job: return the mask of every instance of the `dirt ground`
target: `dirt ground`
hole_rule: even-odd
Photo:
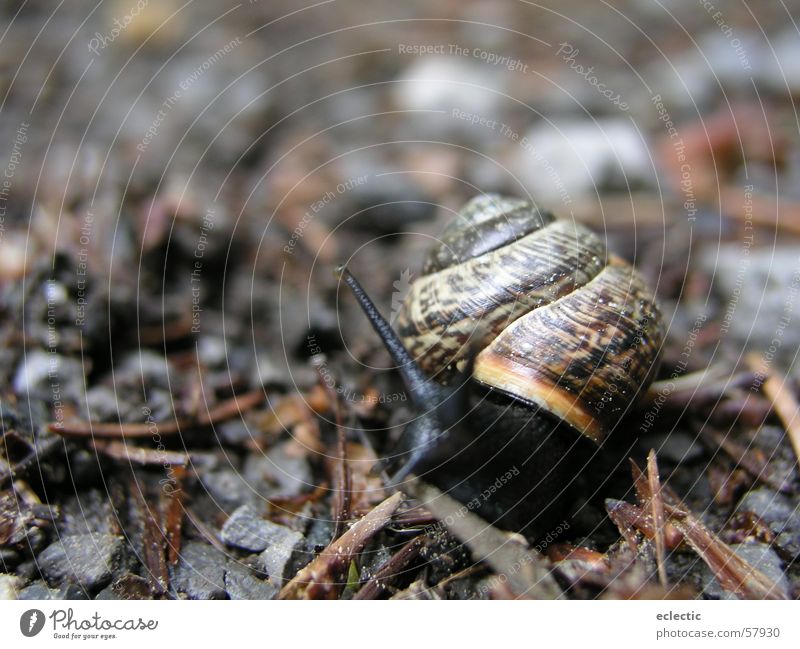
[[[95,9],[13,0],[0,6],[0,490],[0,597],[36,599],[271,598],[797,598],[800,594],[800,417],[800,326],[800,123],[794,101],[800,94],[800,37],[793,19],[799,3],[683,2],[376,1],[195,3],[107,0]],[[641,394],[603,446],[569,459],[573,497],[542,525],[519,531],[469,504],[483,498],[521,500],[549,469],[545,459],[494,469],[492,480],[443,493],[424,475],[394,488],[380,459],[395,454],[402,432],[422,411],[335,268],[345,263],[393,326],[432,246],[464,203],[477,195],[518,196],[594,231],[609,251],[636,266],[657,299],[665,332],[652,387]],[[468,434],[486,437],[474,419]]]

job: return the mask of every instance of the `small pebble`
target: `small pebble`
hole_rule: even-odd
[[[47,547],[39,556],[37,560],[42,572],[51,583],[73,583],[87,590],[93,590],[106,584],[120,564],[124,553],[124,539],[120,536],[108,534],[82,535],[66,536]]]
[[[772,548],[768,545],[760,543],[744,543],[742,544],[734,544],[730,546],[736,554],[773,581],[776,585],[780,594],[787,598],[789,593],[789,584],[784,572],[781,560]],[[708,567],[704,565],[703,572],[703,593],[707,598],[716,599],[737,599],[733,593],[723,589]]]
[[[295,496],[308,490],[313,485],[313,480],[310,467],[306,458],[302,456],[296,456],[287,452],[287,444],[282,444],[271,449],[264,455],[249,455],[245,461],[243,469],[243,474],[246,480],[257,493],[266,496]]]
[[[279,591],[279,586],[267,580],[260,579],[254,575],[250,569],[238,563],[231,562],[225,576],[225,587],[230,600],[264,600],[273,599]]]
[[[172,585],[178,592],[185,593],[190,599],[224,599],[226,594],[224,578],[228,563],[228,557],[207,543],[196,541],[191,541],[186,544],[181,552],[179,560],[172,577]]]
[[[253,507],[249,505],[244,505],[236,510],[223,525],[221,532],[221,538],[228,545],[253,552],[262,552],[268,547],[282,541],[289,535],[297,534],[290,529],[267,520]]]
[[[8,600],[17,599],[24,583],[24,580],[16,576],[8,574],[0,574],[0,600]]]
[[[305,538],[300,533],[278,525],[281,530],[274,530],[268,546],[259,557],[259,566],[269,577],[271,582],[277,586],[281,586],[289,562],[296,550],[302,547]]]

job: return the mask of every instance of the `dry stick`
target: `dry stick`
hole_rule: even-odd
[[[185,468],[181,466],[173,469],[175,484],[171,490],[166,490],[162,487],[162,492],[166,498],[167,502],[165,509],[165,528],[167,544],[167,557],[169,565],[175,566],[179,560],[182,541],[182,530],[185,511],[184,502],[185,493],[183,489],[183,483],[186,473]]]
[[[85,437],[138,438],[151,437],[156,433],[163,435],[175,434],[184,429],[218,423],[250,409],[264,401],[264,391],[260,388],[234,397],[220,403],[205,413],[200,413],[196,419],[178,419],[168,422],[142,423],[101,423],[86,421],[68,423],[52,422],[47,427],[53,432],[66,437]]]
[[[327,393],[330,401],[334,407],[335,420],[337,432],[337,441],[336,462],[333,479],[335,487],[333,502],[333,519],[335,523],[333,539],[338,538],[342,532],[345,521],[350,519],[351,513],[352,485],[352,473],[347,461],[346,434],[343,424],[342,410],[341,403],[335,390],[327,381],[323,371],[325,358],[318,354],[313,357],[312,362],[318,374],[319,383]]]
[[[754,195],[751,202],[752,209],[745,215],[742,210],[742,199],[741,188],[733,187],[724,187],[721,194],[722,200],[722,208],[719,213],[724,217],[733,218],[746,218],[751,221],[757,226],[774,229],[779,232],[797,235],[800,234],[800,203],[796,201],[781,199],[781,218],[774,216],[776,212],[776,202],[770,195],[758,194]]]
[[[647,460],[648,482],[652,496],[650,502],[655,531],[656,556],[659,579],[662,586],[666,589],[668,585],[665,562],[665,530],[664,507],[655,451],[651,449]]]
[[[663,505],[668,521],[682,536],[684,541],[689,544],[708,566],[723,588],[742,598],[753,599],[785,599],[786,597],[778,585],[760,571],[738,555],[689,511],[672,490],[667,486],[661,487]],[[645,480],[641,471],[635,463],[631,461],[633,477],[640,501],[644,504],[652,495],[649,482]],[[651,526],[655,529],[655,523],[650,521]]]
[[[774,410],[783,423],[796,457],[800,463],[800,421],[798,421],[798,414],[800,406],[794,396],[786,385],[788,380],[786,377],[779,378],[771,371],[757,354],[749,353],[746,358],[747,363],[758,376],[767,376],[762,385],[762,389],[772,404]]]
[[[161,597],[168,591],[169,577],[166,561],[166,537],[161,526],[162,514],[159,505],[148,503],[141,489],[134,488],[131,484],[131,493],[143,519],[142,550],[142,561],[146,570],[146,576],[151,592]]]
[[[351,515],[352,477],[351,469],[347,461],[346,436],[344,427],[337,421],[337,452],[335,476],[336,480],[335,505],[334,517],[335,527],[333,538],[337,538],[341,533],[346,521],[350,519]]]
[[[155,465],[186,466],[189,462],[190,456],[182,452],[151,449],[128,445],[124,440],[110,440],[92,439],[89,444],[95,451],[100,452],[115,460],[125,461],[144,466]]]
[[[675,526],[683,535],[686,541],[709,567],[723,588],[744,599],[788,599],[780,587],[763,573],[738,555],[691,514],[674,509],[670,504],[666,506]]]
[[[463,505],[431,485],[412,478],[411,484],[416,491],[416,495],[427,509],[444,524],[448,531],[467,547],[475,560],[485,562],[499,575],[505,575],[508,584],[517,597],[541,599],[557,599],[564,594],[548,568],[547,560],[535,550],[524,547],[519,543],[511,540],[502,532],[471,512]]]
[[[791,487],[787,480],[780,480],[773,474],[769,462],[759,457],[752,450],[737,443],[721,433],[709,428],[704,428],[701,432],[701,436],[706,438],[715,448],[722,449],[737,465],[746,471],[756,480],[777,491],[785,492]]]
[[[334,541],[304,568],[299,571],[279,593],[279,599],[313,599],[320,598],[331,599],[336,598],[343,583],[342,576],[351,562],[360,552],[366,543],[388,523],[402,501],[402,494],[398,492],[386,499],[358,521],[338,539]]]
[[[375,573],[352,598],[356,600],[363,600],[376,599],[388,590],[390,582],[394,580],[416,560],[425,544],[427,539],[424,535],[420,535],[408,542],[382,565]]]
[[[207,525],[193,512],[191,508],[187,507],[184,511],[186,517],[205,540],[219,551],[227,554],[228,550],[224,544],[223,545],[215,531]]]
[[[638,547],[633,530],[638,530],[648,539],[655,539],[655,528],[648,513],[637,506],[626,502],[609,498],[605,502],[606,511],[632,549],[636,551]],[[679,547],[683,540],[683,535],[669,522],[664,526],[665,545],[667,549],[673,550]]]

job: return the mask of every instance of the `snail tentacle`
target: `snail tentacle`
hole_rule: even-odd
[[[396,457],[406,456],[404,465],[390,478],[389,485],[395,486],[414,471],[435,446],[443,441],[449,430],[461,417],[465,409],[467,391],[459,388],[465,385],[471,374],[471,364],[456,388],[442,386],[428,379],[418,364],[360,284],[347,268],[341,266],[337,272],[349,288],[394,361],[397,365],[413,403],[421,411],[419,416],[407,426],[401,437],[399,446],[407,452]],[[390,461],[383,466],[394,463]]]

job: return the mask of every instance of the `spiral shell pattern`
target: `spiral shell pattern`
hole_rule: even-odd
[[[478,382],[550,412],[599,444],[651,381],[664,334],[658,307],[638,273],[625,261],[608,255],[604,242],[586,227],[541,213],[529,203],[490,195],[471,201],[453,224],[466,235],[458,240],[458,230],[448,227],[442,237],[442,244],[430,254],[425,274],[413,284],[397,317],[398,333],[427,374],[445,383],[457,368],[477,353],[472,373]]]

